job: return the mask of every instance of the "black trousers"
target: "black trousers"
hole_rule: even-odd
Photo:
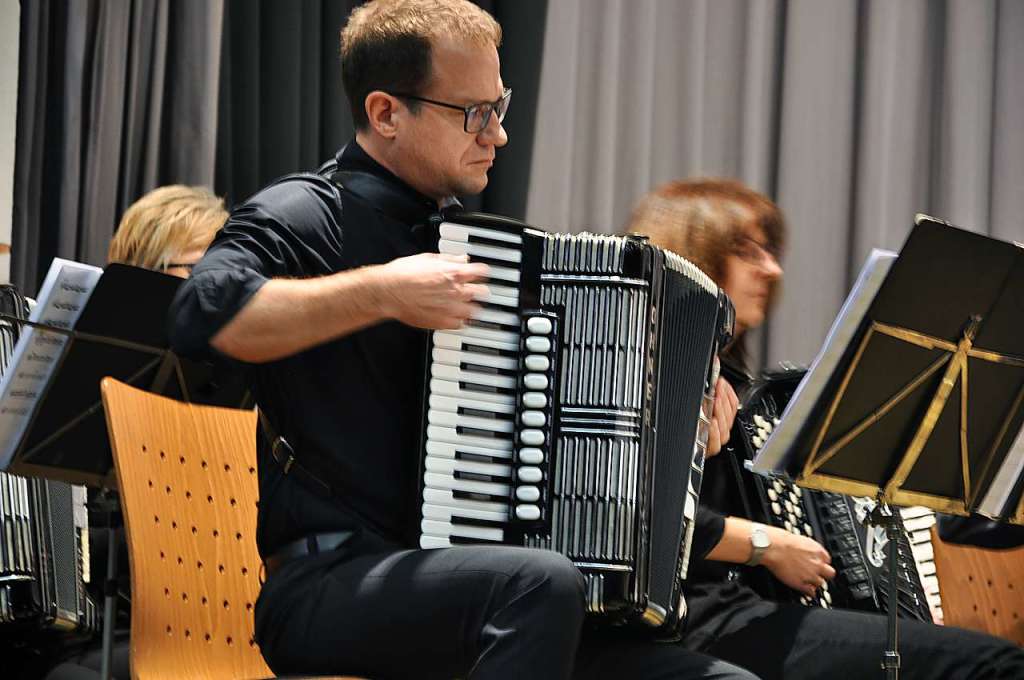
[[[552,552],[519,548],[474,546],[428,551],[394,551],[352,555],[345,550],[304,558],[286,565],[265,583],[255,609],[256,638],[270,667],[278,674],[352,674],[375,678],[451,678],[544,680],[576,677],[599,678],[756,680],[752,674],[676,645],[603,638],[580,640],[584,609],[582,577],[569,560]]]
[[[887,639],[887,621],[882,615],[844,610],[826,610],[794,604],[780,604],[763,600],[744,606],[741,616],[717,629],[712,637],[695,630],[682,641],[684,645],[731,662],[749,670],[765,680],[781,679],[792,680],[829,678],[866,679],[886,677],[880,666]],[[1019,680],[1024,678],[1024,650],[1006,640],[957,628],[900,620],[898,630],[901,665],[899,676],[902,680]]]

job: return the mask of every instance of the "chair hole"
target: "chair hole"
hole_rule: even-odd
[[[212,637],[210,633],[206,633],[204,636],[204,638],[206,642],[210,642],[212,641]]]
[[[202,570],[203,569],[203,565],[202,561],[197,561],[197,568],[198,570]]]
[[[148,480],[148,487],[153,489],[154,485],[152,480]]]
[[[177,526],[176,520],[172,520],[171,527],[176,530]]]
[[[253,608],[253,603],[249,602],[247,602],[245,606],[247,611],[251,611]]]
[[[147,448],[144,444],[143,446],[142,444],[141,449],[143,453],[147,452]]]
[[[186,490],[186,491],[185,495],[186,499],[191,500],[192,495],[190,491]]]
[[[212,534],[214,538],[218,538],[220,534],[219,535],[219,530],[215,529],[213,529]]]
[[[188,598],[188,596],[186,592],[182,592],[182,600],[183,602],[187,602]]]
[[[223,604],[223,608],[226,610],[229,609],[229,602],[228,600],[224,600],[222,604]]]
[[[177,562],[179,566],[183,566],[184,562],[182,556],[178,556],[177,561]]]
[[[197,527],[193,525],[191,528],[191,531],[193,535],[195,535],[199,532],[198,531]]]
[[[206,596],[202,596],[201,600],[201,604],[205,606],[208,604],[208,599]]]
[[[171,494],[171,488],[168,484],[165,488],[165,492],[169,495]]]
[[[236,532],[235,536],[236,540],[241,541],[242,539],[242,535],[240,532]]]
[[[255,474],[256,472],[256,468],[252,466],[250,466],[249,465],[248,470],[250,474]]]
[[[991,588],[993,584],[992,580],[991,579],[987,579],[987,586]]]
[[[968,576],[968,580],[969,582],[973,582],[974,580],[974,576],[969,574]]]
[[[248,574],[248,570],[247,567],[243,566],[241,569],[241,573],[244,577],[245,576]]]
[[[179,462],[180,464],[184,464],[186,463],[186,459],[184,456],[180,456],[179,458]]]
[[[976,604],[974,605],[973,606],[973,611],[977,612],[978,610],[979,609],[977,604]]]
[[[213,497],[212,495],[208,495],[207,498],[208,503],[213,503]]]
[[[231,468],[230,464],[226,463],[224,465],[224,471],[226,472],[230,472]]]
[[[165,587],[164,590],[165,597],[169,598],[170,596],[170,589]]]
[[[164,551],[161,550],[159,553],[160,555],[160,559],[163,560],[165,559],[165,555]]]
[[[157,524],[159,524],[159,517],[156,515],[154,515],[154,522]]]
[[[991,612],[993,617],[996,617],[997,615],[997,611],[996,609],[992,609]]]
[[[230,635],[226,638],[226,642],[228,646],[232,646],[233,644],[233,639]]]
[[[166,633],[169,637],[172,633],[172,627],[169,625],[168,625],[165,630],[166,630]]]
[[[1012,618],[1015,619],[1015,620],[1019,618],[1019,616],[1017,612],[1013,612],[1012,614]]]
[[[234,507],[235,506],[237,505],[237,502],[235,498],[230,498],[229,501],[230,505]]]
[[[218,567],[218,572],[222,574],[225,572],[225,568],[223,564],[219,564]]]
[[[204,470],[205,469],[209,466],[208,465],[207,461],[203,460],[201,460],[201,466]]]
[[[255,647],[256,645],[256,641],[252,638],[250,638],[249,641],[249,646],[251,647]]]
[[[161,459],[165,459],[166,457],[166,456],[165,452],[161,450],[159,453],[159,455]]]
[[[184,634],[186,639],[191,639],[191,633],[189,629],[185,629]]]

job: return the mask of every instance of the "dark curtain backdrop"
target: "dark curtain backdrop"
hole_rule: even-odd
[[[35,293],[53,256],[102,265],[119,216],[133,201],[156,186],[173,183],[209,185],[232,206],[277,176],[316,168],[352,136],[353,128],[340,77],[339,31],[358,0],[36,0],[22,3],[21,43],[11,280],[30,295]],[[512,142],[500,154],[487,191],[467,205],[520,218],[524,215],[547,5],[546,0],[486,0],[478,2],[502,23],[505,37],[501,52],[504,80],[515,89],[506,125]]]
[[[222,4],[203,0],[42,0],[22,3],[11,272],[11,280],[29,294],[34,294],[53,257],[58,256],[94,264],[103,264],[110,239],[122,211],[142,193],[166,183],[212,184]]]

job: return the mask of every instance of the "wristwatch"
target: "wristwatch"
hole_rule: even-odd
[[[771,546],[771,540],[765,526],[757,523],[753,523],[751,528],[750,541],[752,549],[750,558],[745,564],[748,566],[755,566],[759,564],[768,548]]]

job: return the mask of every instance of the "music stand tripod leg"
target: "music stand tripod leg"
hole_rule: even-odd
[[[884,527],[887,539],[886,553],[889,571],[889,584],[887,600],[887,647],[883,654],[881,666],[885,671],[887,680],[898,680],[901,659],[898,650],[898,591],[897,582],[899,567],[898,559],[900,528],[892,509],[879,496],[876,506],[864,520],[864,523]]]

